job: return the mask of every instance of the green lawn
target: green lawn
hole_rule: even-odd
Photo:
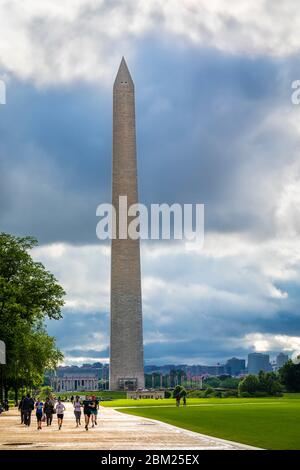
[[[175,405],[175,400],[171,398],[166,399],[141,399],[137,400],[129,399],[115,399],[115,400],[103,403],[103,406],[108,407],[118,408],[122,407],[126,408],[131,407],[135,408],[138,407],[169,407],[173,408]],[[222,404],[227,403],[231,403],[235,404],[240,403],[244,404],[246,402],[264,403],[267,401],[281,401],[286,399],[281,397],[282,398],[257,398],[253,399],[241,398],[187,398],[187,406],[203,405]],[[300,400],[300,393],[297,398]]]
[[[126,392],[120,391],[77,391],[75,392],[52,392],[57,396],[61,395],[62,399],[63,398],[67,396],[69,399],[72,395],[74,396],[78,395],[81,396],[90,395],[94,395],[105,400],[114,400],[113,403],[116,403],[116,399],[118,402],[126,397]]]
[[[159,420],[184,428],[201,433],[247,444],[267,449],[300,449],[300,395],[288,394],[281,398],[237,399],[233,398],[227,399],[189,399],[186,407],[175,408],[174,400],[116,400],[104,406],[125,407],[118,410],[122,412]]]

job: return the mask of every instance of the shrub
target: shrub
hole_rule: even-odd
[[[251,394],[248,392],[239,392],[239,397],[243,398],[247,398],[251,397]]]
[[[251,395],[251,396],[259,398],[260,397],[266,397],[270,395],[265,391],[261,391],[259,390],[254,392]]]
[[[182,398],[187,395],[187,393],[184,387],[180,385],[177,385],[174,390],[173,393],[173,398],[177,398],[179,396],[181,398]]]
[[[188,397],[191,398],[203,398],[206,396],[204,395],[205,391],[203,390],[193,390],[188,392]]]
[[[256,391],[260,389],[260,384],[258,379],[255,375],[251,375],[251,374],[247,376],[239,383],[238,391],[239,389],[239,394],[246,392],[250,394],[250,395],[254,393]]]
[[[209,387],[205,389],[204,394],[203,396],[206,397],[211,396],[214,392],[213,388]]]
[[[238,391],[236,390],[229,390],[225,392],[223,392],[223,396],[224,398],[237,397],[238,395]]]

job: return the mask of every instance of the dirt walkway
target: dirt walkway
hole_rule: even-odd
[[[76,450],[83,449],[103,450],[132,449],[136,450],[165,449],[173,450],[178,449],[205,449],[218,450],[246,449],[251,447],[214,438],[189,431],[154,420],[123,414],[111,408],[100,408],[100,414],[97,427],[85,431],[83,423],[80,428],[76,428],[72,405],[68,403],[62,430],[58,430],[56,417],[54,417],[52,426],[48,427],[43,423],[43,431],[37,431],[35,414],[32,415],[32,424],[30,428],[21,425],[18,411],[14,409],[0,416],[0,450],[10,449],[31,449]]]

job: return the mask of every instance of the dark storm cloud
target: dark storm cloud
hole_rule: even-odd
[[[261,203],[264,196],[264,177],[279,168],[296,143],[290,137],[269,127],[259,132],[260,123],[286,98],[286,83],[280,73],[282,64],[268,59],[254,59],[222,55],[215,52],[192,49],[172,50],[169,44],[162,45],[150,38],[140,43],[135,62],[130,65],[136,84],[140,196],[143,202],[204,202],[206,206],[206,230],[269,232],[272,226],[271,202]],[[82,83],[41,90],[13,80],[8,84],[8,104],[1,108],[0,119],[1,194],[0,211],[1,229],[10,232],[36,235],[42,243],[57,241],[69,241],[73,243],[95,243],[96,207],[98,203],[110,201],[111,153],[111,90],[102,88],[100,84],[90,85]]]
[[[136,86],[139,181],[140,200],[146,203],[205,202],[206,231],[245,233],[245,245],[251,237],[272,237],[274,232],[274,205],[279,194],[278,186],[284,170],[293,160],[298,150],[298,136],[281,117],[280,109],[290,105],[290,82],[298,77],[299,58],[281,60],[224,55],[211,50],[178,48],[175,43],[157,42],[150,37],[140,43],[133,62],[129,64]],[[12,78],[8,84],[7,105],[0,108],[0,231],[36,235],[41,243],[66,242],[79,245],[96,243],[96,205],[110,201],[111,155],[111,90],[98,83],[74,83],[70,85],[40,89]],[[163,280],[161,288],[146,289],[144,297],[145,355],[146,362],[214,362],[233,355],[245,356],[251,348],[244,340],[246,335],[256,333],[293,336],[299,334],[299,282],[278,282],[273,286],[288,294],[288,298],[272,297],[268,290],[273,284],[272,275],[262,275],[262,266],[271,262],[261,260],[255,242],[253,260],[251,255],[241,264],[244,254],[240,251],[230,256],[188,256],[183,250],[174,257],[166,256],[159,262],[142,259],[143,279]],[[99,311],[64,310],[64,319],[48,322],[48,330],[69,358],[103,358],[108,356],[109,313],[99,304]],[[78,277],[89,285],[88,270],[97,278],[88,255],[77,262],[85,264],[84,277],[77,271],[68,273],[69,286]],[[75,283],[78,296],[87,302],[90,291]],[[57,264],[57,277],[62,271],[56,256],[51,259],[51,270]],[[64,253],[62,261],[68,265],[68,257]],[[203,287],[209,290],[198,296]],[[188,289],[194,284],[194,291]]]
[[[98,312],[71,311],[67,309],[63,309],[63,317],[61,320],[57,321],[52,320],[47,322],[47,329],[50,335],[55,336],[58,347],[63,349],[64,353],[78,358],[77,352],[82,348],[81,356],[85,356],[87,351],[92,350],[94,351],[93,357],[98,355],[95,351],[101,351],[102,356],[107,349],[107,345],[104,340],[101,339],[103,336],[106,340],[108,336],[108,314],[97,311]],[[100,339],[96,334],[100,334]],[[88,347],[91,343],[93,347]]]
[[[74,349],[66,350],[65,349],[65,354],[66,356],[75,358],[84,356],[90,358],[106,358],[110,355],[107,347],[105,350],[87,349],[81,350]]]
[[[88,240],[94,242],[96,238],[95,231],[96,222],[95,211],[99,201],[108,198],[110,183],[110,143],[111,131],[109,126],[111,114],[109,97],[98,88],[79,85],[43,91],[12,81],[8,87],[9,103],[1,109],[0,120],[1,194],[0,217],[1,229],[15,233],[36,235],[42,243],[57,241],[83,242]]]

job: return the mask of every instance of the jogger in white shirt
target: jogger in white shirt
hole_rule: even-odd
[[[66,409],[63,403],[61,403],[61,400],[59,396],[58,401],[58,402],[55,409],[56,409],[59,430],[61,430],[62,425],[63,421],[64,413],[65,409]]]
[[[76,397],[73,403],[75,417],[76,419],[76,426],[77,428],[80,424],[81,426],[81,406],[82,406],[80,402],[79,396],[76,396]]]

